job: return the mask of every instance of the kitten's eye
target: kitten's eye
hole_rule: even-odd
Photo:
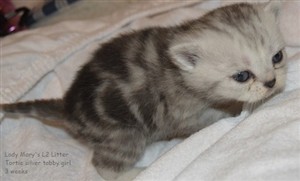
[[[245,82],[250,78],[251,74],[249,71],[243,71],[238,73],[234,75],[233,74],[233,79],[237,81],[238,82]]]
[[[272,60],[273,64],[276,64],[281,62],[283,58],[283,54],[282,51],[279,51],[278,53],[273,56]]]

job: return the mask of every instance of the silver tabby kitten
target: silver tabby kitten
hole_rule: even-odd
[[[284,42],[278,27],[279,1],[271,1],[270,3],[253,5],[244,3],[223,7],[212,11],[200,18],[177,26],[166,28],[155,27],[123,35],[104,44],[96,52],[92,59],[79,70],[76,78],[62,100],[40,100],[29,102],[1,105],[3,111],[9,113],[21,113],[46,119],[63,121],[68,129],[94,150],[93,163],[101,175],[105,169],[114,172],[120,172],[131,167],[139,160],[147,145],[155,141],[180,137],[185,137],[222,118],[233,115],[223,107],[231,102],[244,102],[253,103],[267,98],[279,91],[284,87],[286,69]]]

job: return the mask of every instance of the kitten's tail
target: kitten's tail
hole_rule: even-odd
[[[19,114],[27,116],[29,116],[51,120],[64,120],[64,107],[63,100],[61,99],[51,99],[47,100],[37,100],[24,102],[20,102],[11,104],[0,104],[0,112],[12,114]]]

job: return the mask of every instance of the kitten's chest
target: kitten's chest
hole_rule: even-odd
[[[169,109],[169,114],[168,116],[176,122],[181,122],[184,120],[186,120],[195,115],[198,114],[208,107],[207,103],[204,101],[196,98],[190,95],[185,95],[187,96],[183,96],[174,98],[174,97],[169,99],[168,101]]]
[[[197,124],[196,121],[197,123],[199,117],[206,108],[205,104],[201,104],[201,102],[185,100],[183,102],[177,101],[171,103],[173,104],[168,104],[167,110],[163,110],[168,112],[162,117],[154,116],[159,119],[156,120],[157,129],[154,132],[153,136],[154,136],[156,140],[161,139],[169,139],[169,137],[173,137],[175,136],[169,136],[174,134],[173,133],[178,131],[179,129],[183,129],[188,126],[191,125]]]

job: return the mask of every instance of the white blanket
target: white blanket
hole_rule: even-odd
[[[245,111],[238,117],[224,119],[204,129],[184,140],[174,140],[167,142],[159,142],[149,146],[144,156],[135,166],[144,169],[135,180],[254,180],[300,180],[300,20],[300,1],[286,1],[281,16],[281,27],[288,46],[289,66],[287,86],[284,92],[276,96],[257,109],[251,116]],[[1,51],[0,64],[0,102],[4,103],[31,99],[61,97],[70,84],[77,69],[91,57],[91,53],[97,48],[99,44],[122,32],[155,25],[167,26],[176,24],[188,19],[199,17],[206,11],[229,2],[211,1],[205,2],[172,0],[174,1],[151,1],[137,6],[132,9],[114,14],[107,17],[83,22],[78,21],[64,22],[56,25],[18,33],[0,40]],[[10,118],[2,115],[2,122],[0,126],[0,135],[1,167],[0,180],[102,180],[91,163],[92,151],[87,148],[68,135],[64,130],[56,126],[47,126],[32,118]]]

